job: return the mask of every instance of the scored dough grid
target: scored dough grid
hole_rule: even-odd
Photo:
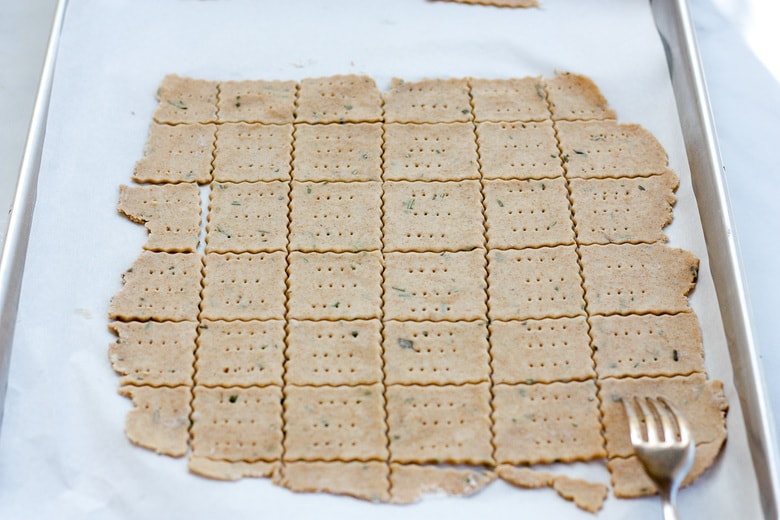
[[[150,138],[133,177],[151,194],[125,213],[136,222],[154,222],[149,248],[129,272],[109,311],[119,335],[111,360],[136,408],[128,417],[127,436],[137,444],[175,456],[191,451],[190,470],[211,477],[273,476],[274,481],[297,491],[329,491],[377,501],[413,501],[399,467],[433,464],[477,464],[471,476],[502,464],[528,464],[626,457],[610,450],[615,438],[602,418],[604,399],[617,400],[618,390],[603,396],[603,382],[648,375],[660,383],[704,388],[721,423],[724,408],[715,383],[690,379],[704,371],[701,336],[686,297],[695,282],[697,261],[691,254],[663,246],[677,184],[658,142],[640,126],[618,124],[594,84],[582,76],[562,75],[552,79],[397,81],[382,95],[368,78],[344,76],[292,82],[239,82],[226,100],[218,83],[196,81],[197,92],[185,95],[187,79],[166,76]],[[167,252],[154,192],[194,182],[210,185],[206,254]],[[157,323],[191,322],[199,332],[188,354],[194,372],[182,380],[162,375],[173,354],[131,332]],[[167,257],[203,264],[201,300],[195,313]],[[154,388],[191,389],[192,402],[167,391],[155,405]],[[629,458],[628,469],[611,473],[616,490],[637,463]],[[627,171],[608,155],[614,145],[618,159],[632,153]],[[155,422],[144,415],[173,411],[179,415]],[[441,486],[455,469],[440,468]],[[185,415],[191,438],[181,437]],[[182,302],[169,311],[168,298]],[[320,111],[316,99],[328,100]]]

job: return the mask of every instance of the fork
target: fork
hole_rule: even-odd
[[[688,422],[670,402],[662,397],[641,399],[633,397],[634,407],[626,400],[622,400],[628,419],[631,442],[639,459],[648,475],[657,486],[662,499],[664,520],[677,520],[676,497],[681,483],[693,464],[695,448]]]

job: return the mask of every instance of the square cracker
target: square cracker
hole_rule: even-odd
[[[566,183],[563,177],[540,180],[492,180],[484,181],[487,244],[489,249],[502,249],[561,245],[574,243],[574,233]]]
[[[601,431],[599,402],[596,396],[597,389],[596,382],[592,381],[523,385],[511,385],[499,384],[493,387],[493,414],[497,464],[528,464],[593,460],[605,456]]]
[[[330,460],[351,461],[386,460],[388,456],[384,404],[381,384],[351,386],[319,387],[286,385],[285,390],[284,408],[285,428],[285,461],[308,460]]]
[[[390,458],[391,462],[415,463],[493,464],[490,423],[490,387],[488,383],[438,386],[391,385],[386,388],[388,434],[390,439]]]
[[[190,386],[162,387],[140,386],[127,385],[119,389],[120,394],[131,399],[134,407],[127,415],[125,426],[125,432],[129,440],[135,444],[162,454],[179,457],[187,453],[189,436],[191,391]]]
[[[615,111],[610,109],[606,100],[594,82],[586,76],[568,73],[564,73],[543,81],[547,92],[553,119],[560,120],[616,119]]]
[[[543,247],[534,249],[506,250],[493,250],[488,252],[488,296],[489,316],[495,320],[510,320],[534,318],[571,317],[584,314],[584,303],[582,285],[576,249],[572,246]]]
[[[168,74],[163,80],[157,91],[157,97],[159,104],[154,115],[154,120],[160,123],[204,123],[217,122],[217,107],[218,89],[217,82],[183,77],[173,74]]]
[[[336,319],[375,318],[381,316],[381,295],[382,259],[379,252],[344,253],[310,253],[292,252],[289,256],[289,319]]]
[[[289,183],[280,181],[270,182],[236,183],[213,183],[211,188],[206,239],[206,252],[259,252],[282,251],[287,247],[289,200]]]
[[[719,381],[707,381],[704,374],[698,373],[688,376],[623,378],[619,379],[605,378],[600,380],[600,395],[607,452],[609,457],[625,457],[633,454],[634,450],[630,443],[628,427],[623,401],[638,397],[661,397],[668,400],[688,421],[692,429],[691,435],[697,445],[711,443],[722,443],[726,436],[725,417],[728,406],[723,390],[723,384]]]
[[[398,464],[391,464],[390,479],[391,483],[391,503],[405,504],[417,502],[427,494],[439,494],[443,493],[450,496],[469,496],[478,492],[495,480],[496,476],[494,472],[478,469]]]
[[[389,90],[383,93],[384,100],[385,122],[420,123],[465,122],[472,120],[472,115],[468,83],[466,79],[428,79],[416,82],[406,82],[395,77],[391,83]]]
[[[382,125],[378,123],[354,123],[315,125],[301,123],[295,126],[295,151],[293,161],[293,178],[298,181],[360,181],[381,180],[382,170]]]
[[[208,319],[239,320],[268,319],[285,319],[285,283],[286,255],[284,251],[268,253],[228,253],[224,254],[208,253],[205,258],[204,275],[201,308],[201,317]]]
[[[226,81],[219,84],[218,116],[220,122],[233,122],[282,123],[291,123],[294,117],[295,99],[297,88],[297,82],[290,81],[246,80],[248,81]]]
[[[367,462],[288,462],[283,467],[281,477],[275,482],[296,492],[324,492],[333,494],[346,495],[374,502],[386,502],[389,498],[388,465],[384,462],[371,461]]]
[[[667,170],[667,154],[658,141],[647,129],[635,124],[623,124],[606,121],[559,121],[555,123],[567,177],[578,178],[632,177],[663,173]]]
[[[600,377],[622,377],[686,375],[695,372],[704,372],[704,356],[702,344],[702,336],[696,315],[692,312],[683,312],[678,314],[670,315],[593,316],[590,318],[596,367]]]
[[[305,385],[350,385],[378,383],[382,381],[382,368],[380,324],[379,319],[369,320],[329,321],[308,321],[290,320],[288,326],[285,374],[286,384]]]
[[[570,181],[571,196],[577,232],[577,240],[580,244],[603,243],[633,243],[667,241],[663,228],[672,221],[675,200],[674,192],[678,184],[677,176],[668,170],[665,174],[636,178],[602,179],[574,179]]]
[[[491,363],[493,371],[492,378],[493,383],[526,383],[583,380],[595,377],[588,331],[588,325],[584,317],[562,318],[503,322],[494,320],[490,325],[490,343]]]
[[[282,457],[282,389],[278,386],[254,387],[227,387],[209,388],[195,385],[194,392],[191,435],[192,455],[199,457],[205,457],[216,460],[253,462],[258,461],[276,461]]]
[[[547,95],[540,77],[527,77],[525,78],[499,79],[470,79],[470,85],[475,121],[542,121],[550,118],[550,113],[547,101]]]
[[[326,77],[303,79],[300,84],[296,115],[296,122],[315,123],[376,122],[381,120],[382,116],[381,96],[373,79],[367,76],[349,75],[335,75]]]
[[[539,122],[478,122],[476,130],[482,175],[486,179],[537,179],[559,177],[563,174],[559,149],[552,123],[548,120]]]
[[[291,250],[310,251],[354,252],[380,249],[382,244],[381,239],[381,200],[382,186],[380,182],[358,182],[306,183],[292,182],[289,246]]]
[[[657,244],[587,245],[580,248],[586,298],[589,314],[675,313],[689,309],[687,294],[694,288],[698,272],[698,259],[689,252]]]
[[[202,320],[198,340],[197,360],[195,363],[197,384],[205,386],[263,386],[273,384],[282,385],[285,341],[284,320],[256,321],[224,321]]]
[[[469,250],[484,245],[484,223],[481,217],[482,209],[482,195],[479,181],[469,180],[456,182],[388,182],[384,183],[383,204],[383,239],[385,251],[446,251]]]
[[[457,384],[486,382],[490,380],[490,372],[486,321],[458,322],[428,322],[388,321],[384,323],[383,336],[385,384]]]
[[[136,163],[132,177],[134,181],[141,183],[161,183],[196,182],[203,185],[211,180],[213,154],[215,142],[216,124],[187,124],[171,125],[152,123],[144,152],[144,157]]]
[[[469,123],[415,124],[403,124],[393,123],[384,125],[384,180],[438,180],[445,181],[471,179],[480,179],[475,139],[473,125]]]
[[[384,292],[384,317],[387,319],[419,321],[424,320],[469,320],[484,319],[486,311],[485,255],[483,248],[470,251],[456,252],[388,253],[384,255],[385,269],[383,282]]]
[[[110,345],[109,354],[112,366],[116,372],[122,376],[119,381],[121,385],[139,385],[162,386],[192,385],[194,355],[196,344],[197,322],[112,322],[108,328],[118,336],[116,342]]]
[[[195,252],[199,241],[201,218],[201,207],[200,190],[196,185],[188,183],[148,186],[120,186],[118,210],[132,221],[144,224],[149,232],[149,236],[143,248],[154,251],[185,252]]]
[[[236,123],[225,123],[218,126],[216,133],[216,148],[214,160],[214,180],[220,182],[229,182],[289,180],[291,169],[293,134],[293,124],[275,125]]]
[[[200,299],[202,259],[198,253],[172,253],[143,251],[130,269],[123,274],[123,286],[113,298],[109,307],[109,318],[127,321],[131,320],[180,321],[197,321]]]

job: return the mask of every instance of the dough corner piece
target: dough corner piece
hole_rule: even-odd
[[[614,495],[619,498],[633,498],[650,495],[657,493],[657,489],[655,485],[646,474],[641,464],[635,456],[624,458],[613,458],[608,463],[608,467],[611,474],[611,481]],[[684,487],[692,484],[705,474],[716,462],[725,444],[725,437],[715,441],[697,445],[693,466],[681,484]]]
[[[553,488],[562,498],[574,502],[577,507],[584,510],[595,514],[601,509],[610,489],[606,485],[596,482],[592,482],[582,479],[574,478],[563,475],[556,475],[548,472],[534,470],[530,468],[507,465],[500,465],[495,469],[498,477],[515,486],[528,489],[536,489],[546,487]]]
[[[248,477],[258,478],[259,477],[274,477],[279,471],[281,465],[277,462],[271,462],[259,461],[255,462],[216,460],[201,456],[191,455],[188,462],[189,470],[193,473],[200,476],[213,479],[233,481]]]
[[[489,6],[512,8],[522,8],[539,7],[539,3],[538,0],[445,0],[455,3]]]
[[[170,387],[124,386],[119,389],[119,393],[133,401],[134,409],[127,414],[125,431],[129,440],[137,445],[154,451],[159,454],[181,457],[187,453],[189,437],[191,389],[187,386]]]
[[[453,496],[470,496],[482,490],[496,479],[496,474],[491,471],[479,469],[462,469],[434,466],[427,466],[392,464],[390,478],[391,482],[390,503],[407,504],[418,502],[426,495],[431,494]]]
[[[617,117],[615,111],[609,107],[607,101],[596,84],[587,76],[566,72],[559,71],[556,76],[545,81],[552,112],[553,120],[587,120],[594,119],[613,120]]]
[[[373,461],[363,462],[290,462],[285,464],[281,471],[274,475],[274,483],[286,487],[295,492],[325,492],[340,495],[345,495],[373,502],[385,502],[389,501],[388,478],[388,465],[384,462]]]
[[[607,497],[609,489],[606,485],[560,475],[555,477],[553,483],[553,487],[558,494],[563,498],[574,502],[576,506],[588,512],[595,513],[601,509],[604,501]]]
[[[656,394],[673,402],[692,426],[692,438],[697,442],[693,466],[682,485],[687,485],[693,482],[715,464],[718,456],[727,439],[726,421],[728,406],[721,380],[707,380],[702,373],[693,375],[662,378],[611,379],[605,380],[605,387],[609,387],[601,396],[604,407],[604,423],[609,461],[608,466],[611,475],[613,490],[616,497],[627,498],[654,494],[658,490],[645,473],[629,442],[624,409],[617,396]]]

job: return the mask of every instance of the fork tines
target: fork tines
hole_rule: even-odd
[[[625,399],[624,404],[628,418],[632,445],[645,442],[660,442],[667,443],[678,442],[686,444],[690,442],[690,429],[687,422],[680,412],[667,400],[662,397],[653,398],[647,397],[641,399],[634,396],[633,405]],[[639,416],[635,411],[639,410]]]

